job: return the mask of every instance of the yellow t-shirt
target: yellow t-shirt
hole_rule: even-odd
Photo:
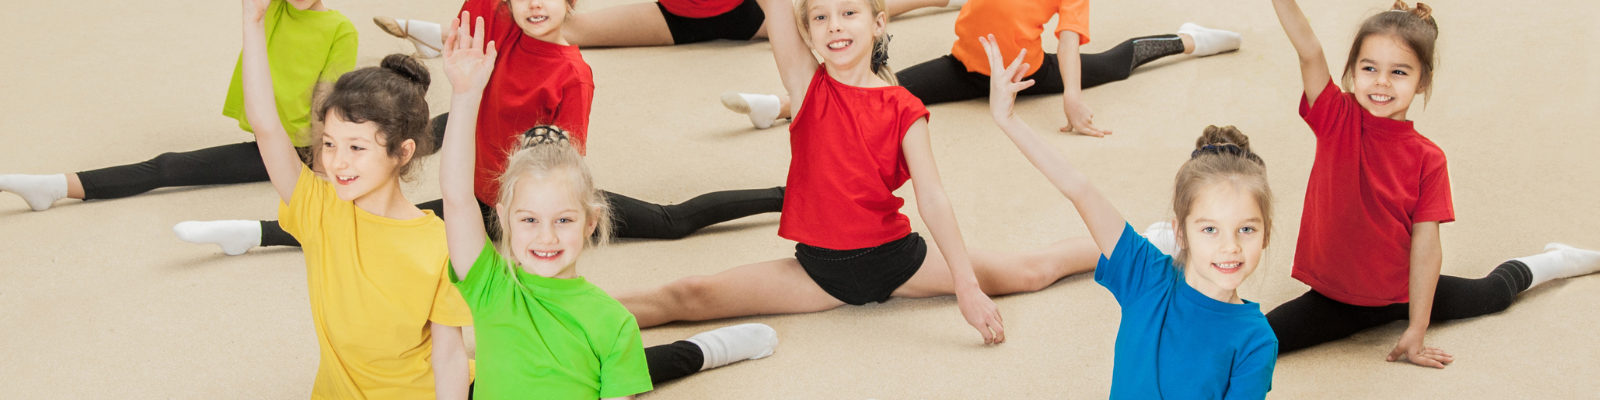
[[[279,207],[280,226],[302,244],[305,253],[311,310],[320,348],[320,361],[312,393],[312,399],[434,399],[434,379],[431,367],[431,334],[427,322],[453,326],[469,326],[472,322],[469,309],[446,272],[449,262],[443,221],[428,210],[423,217],[406,220],[384,218],[356,208],[352,202],[339,200],[330,184],[303,167],[290,203]]]

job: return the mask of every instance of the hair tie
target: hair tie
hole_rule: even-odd
[[[1205,145],[1195,150],[1191,154],[1191,160],[1205,154],[1230,155],[1240,157],[1264,166],[1264,161],[1257,155],[1235,144],[1229,143],[1211,144]]]
[[[871,66],[874,72],[876,72],[886,65],[889,57],[887,47],[892,37],[892,35],[885,34],[881,40],[877,40],[874,46],[871,62]]]
[[[534,127],[523,133],[522,144],[521,148],[528,148],[541,145],[563,143],[569,143],[570,141],[565,131],[553,125],[540,125]]]

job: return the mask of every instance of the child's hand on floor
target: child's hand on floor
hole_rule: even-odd
[[[1453,356],[1437,348],[1424,346],[1423,341],[1425,330],[1413,329],[1406,329],[1395,348],[1388,355],[1386,360],[1391,362],[1404,359],[1416,365],[1432,367],[1441,369],[1453,362]]]
[[[1113,133],[1108,130],[1104,130],[1094,126],[1092,112],[1088,106],[1080,101],[1073,101],[1065,100],[1063,105],[1065,114],[1068,120],[1068,125],[1059,129],[1063,133],[1067,133],[1074,132],[1085,135],[1097,137],[1103,137]]]

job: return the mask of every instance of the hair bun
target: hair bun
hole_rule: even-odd
[[[412,57],[404,54],[390,54],[383,59],[380,65],[385,69],[395,73],[420,86],[421,90],[425,92],[431,82],[430,74],[424,65]]]
[[[1431,22],[1433,21],[1431,17],[1432,11],[1431,7],[1424,3],[1418,2],[1415,7],[1410,7],[1402,0],[1396,0],[1391,9],[1391,11],[1396,11],[1408,13],[1424,21]]]
[[[1227,154],[1245,158],[1264,166],[1264,161],[1250,150],[1249,138],[1232,125],[1219,127],[1211,124],[1205,128],[1201,136],[1196,142],[1196,148],[1191,154],[1191,159],[1207,154]]]
[[[559,127],[554,125],[539,125],[525,131],[522,135],[519,147],[525,149],[548,144],[565,144],[570,145],[570,141],[568,133]]]

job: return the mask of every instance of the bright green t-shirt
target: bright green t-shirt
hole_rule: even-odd
[[[652,389],[640,333],[634,316],[617,301],[583,278],[557,279],[541,277],[513,267],[488,240],[465,279],[457,279],[453,267],[450,273],[471,311],[476,331],[476,379],[473,398],[485,400],[538,398],[543,399],[594,399],[635,395]]]
[[[357,47],[357,33],[352,23],[337,10],[319,11],[299,10],[282,0],[274,0],[268,7],[263,18],[268,60],[279,117],[293,144],[297,147],[306,147],[310,141],[309,134],[313,88],[318,83],[336,81],[337,77],[354,69]],[[223,115],[238,120],[241,130],[253,132],[245,117],[242,90],[242,54],[236,65],[224,106]]]

